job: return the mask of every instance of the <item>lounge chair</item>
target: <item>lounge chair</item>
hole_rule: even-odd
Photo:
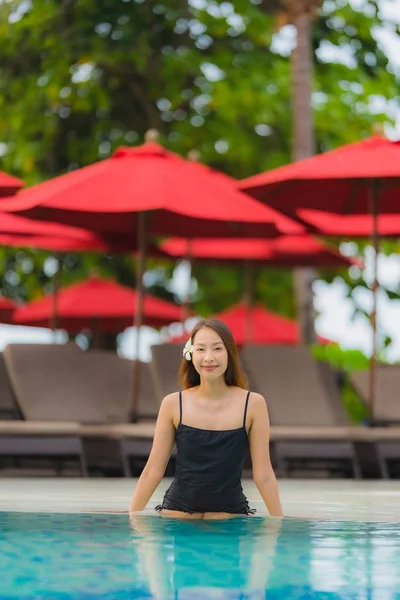
[[[129,403],[132,387],[132,363],[113,352],[98,350],[83,352],[75,344],[57,345],[31,344],[9,344],[3,352],[13,391],[23,416],[27,420],[75,421],[82,423],[126,422],[128,417]],[[140,418],[155,418],[158,410],[157,402],[148,365],[142,362],[138,410]]]
[[[31,422],[17,420],[13,421],[0,421],[0,457],[17,460],[29,458],[36,461],[50,458],[50,464],[56,468],[57,473],[61,473],[64,462],[71,458],[78,461],[82,476],[86,477],[88,474],[85,454],[81,435],[78,423],[70,422],[59,423],[51,422],[41,422],[37,421]]]
[[[88,430],[84,430],[84,444],[88,462],[103,471],[122,469],[125,476],[131,476],[131,459],[141,462],[148,457],[151,447],[153,438],[148,436],[148,432],[153,430],[159,407],[155,389],[153,375],[148,363],[140,363],[140,380],[137,413],[139,423],[129,424],[130,405],[132,393],[133,381],[132,377],[133,369],[132,362],[118,357],[115,353],[99,350],[92,350],[85,353],[84,369],[94,377],[101,372],[106,373],[106,377],[100,377],[102,391],[98,395],[98,399],[103,406],[106,414],[104,421],[107,425],[92,428],[89,436]],[[121,431],[129,431],[129,436],[120,434]],[[142,435],[143,431],[147,431],[146,435]]]
[[[93,424],[123,422],[127,421],[132,384],[132,362],[117,357],[116,353],[98,350],[84,352],[74,345],[11,344],[4,349],[4,357],[12,388],[23,416],[27,422],[42,421],[50,421],[55,423],[70,422]],[[105,469],[121,469],[121,451],[119,443],[108,443],[93,436],[88,440],[82,440],[89,465]],[[143,418],[153,418],[157,415],[158,406],[152,383],[151,375],[147,364],[142,364],[139,402],[139,416]],[[60,452],[65,445],[65,436],[60,441]],[[10,438],[6,443],[10,447]],[[36,444],[33,450],[37,451]]]
[[[0,352],[0,420],[16,419],[20,418],[20,413],[12,391],[3,355]]]
[[[2,428],[0,434],[0,456],[13,458],[19,460],[23,458],[36,459],[50,459],[50,464],[58,464],[60,473],[63,461],[72,457],[78,460],[82,475],[88,475],[82,439],[78,433],[78,424],[68,411],[71,403],[63,396],[59,413],[55,415],[60,391],[66,384],[65,378],[59,381],[60,387],[50,387],[56,383],[60,371],[52,369],[52,356],[61,357],[67,364],[75,354],[78,358],[84,353],[76,346],[70,343],[65,346],[33,344],[11,344],[4,349],[4,364],[12,392],[18,409],[20,421],[13,422]]]
[[[179,368],[182,358],[182,352],[183,346],[178,344],[161,344],[151,346],[152,360],[150,364],[154,379],[158,398],[160,403],[163,397],[179,389],[178,374]]]
[[[100,442],[102,448],[118,447],[122,463],[122,467],[125,477],[132,477],[132,459],[136,459],[135,460],[140,469],[146,461],[150,453],[153,442],[155,427],[155,421],[151,422],[146,422],[119,424],[97,425],[85,425],[81,426],[81,433],[84,437],[85,443],[89,442],[90,440]]]
[[[361,471],[353,442],[347,435],[348,421],[340,399],[333,372],[325,365],[314,361],[307,347],[248,345],[242,351],[242,359],[250,379],[251,389],[262,394],[267,401],[271,424],[282,431],[280,437],[273,442],[273,455],[280,475],[287,476],[290,461],[310,462],[314,464],[335,465],[339,466],[345,461],[349,462],[354,475],[357,479],[361,477]]]
[[[132,361],[121,358],[114,352],[102,350],[90,350],[84,353],[82,367],[83,372],[90,380],[90,387],[96,378],[99,388],[96,392],[96,402],[103,412],[102,422],[125,423],[129,421],[130,403],[132,395],[133,381],[132,377],[133,371]],[[155,420],[157,416],[159,407],[152,373],[148,363],[141,362],[140,367],[140,379],[137,415],[139,420]],[[90,394],[94,392],[89,389]]]
[[[377,427],[383,426],[391,430],[387,432],[387,439],[383,439],[382,435],[376,441],[376,447],[381,470],[384,478],[386,479],[390,477],[390,462],[400,462],[400,437],[393,431],[393,427],[400,424],[400,403],[398,395],[400,387],[400,365],[378,365],[376,368],[375,378],[374,418],[371,422],[375,431],[378,431]],[[365,404],[368,405],[369,383],[369,371],[354,371],[350,377],[350,382]]]
[[[375,375],[375,384],[374,413],[373,424],[377,426],[382,425],[400,425],[400,403],[398,398],[398,394],[400,389],[400,365],[377,365]],[[369,385],[369,370],[351,372],[350,378],[350,382],[365,404],[368,405]]]

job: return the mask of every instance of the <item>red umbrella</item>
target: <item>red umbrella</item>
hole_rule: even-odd
[[[264,207],[236,189],[234,180],[199,163],[185,160],[155,143],[147,143],[137,148],[120,148],[108,159],[52,179],[22,191],[9,201],[2,202],[1,209],[19,213],[37,219],[54,221],[94,231],[99,234],[115,234],[132,237],[132,232],[139,228],[139,214],[148,213],[147,231],[154,235],[185,235],[189,237],[239,237],[253,237],[255,229],[262,236],[276,235],[281,232],[300,233],[304,230],[296,223],[272,209]]]
[[[37,236],[58,237],[68,239],[88,241],[90,242],[98,240],[91,231],[85,230],[80,228],[72,227],[56,223],[32,220],[18,215],[0,211],[0,234],[15,234],[19,236]],[[0,202],[0,209],[2,209],[2,205],[8,203],[5,199]]]
[[[373,243],[376,257],[378,253],[378,213],[398,214],[400,206],[400,141],[394,142],[379,136],[374,136],[368,139],[347,145],[332,151],[305,159],[246,179],[239,183],[239,188],[271,206],[277,208],[286,214],[295,214],[298,209],[315,209],[344,214],[371,214]],[[377,270],[377,257],[375,258],[374,281],[372,287],[374,302],[371,318],[373,335],[373,347],[370,374],[370,409],[373,416],[375,387],[374,380],[377,346],[376,332]]]
[[[300,339],[298,322],[269,311],[260,305],[257,305],[251,308],[251,332],[250,339],[252,343],[265,344],[298,344]],[[214,318],[221,320],[230,328],[233,333],[235,339],[239,345],[243,345],[246,340],[246,307],[244,303],[241,303],[214,316]]]
[[[251,308],[251,315],[252,333],[249,341],[247,334],[246,325],[248,307],[244,303],[240,303],[218,314],[211,317],[222,321],[230,328],[238,346],[241,346],[249,342],[259,344],[286,344],[290,345],[299,343],[299,329],[298,325],[295,321],[269,311],[260,305],[256,305]],[[183,343],[187,341],[187,334],[175,337],[170,340],[173,343]]]
[[[261,239],[213,239],[209,240],[197,239],[188,241],[182,238],[170,238],[159,245],[163,251],[174,257],[193,259],[201,262],[217,264],[244,264],[246,269],[245,276],[245,304],[248,308],[246,319],[246,330],[250,339],[251,321],[250,308],[252,304],[253,292],[253,277],[252,268],[256,265],[262,265],[272,267],[320,266],[329,267],[348,267],[354,264],[361,266],[361,262],[348,258],[343,257],[336,249],[323,244],[311,236],[282,236],[271,240]],[[186,307],[186,313],[188,313],[189,298],[187,298]]]
[[[92,276],[88,280],[60,289],[58,293],[58,327],[72,333],[76,333],[84,329],[89,329],[104,332],[119,332],[132,325],[132,313],[134,309],[136,300],[136,292],[132,289],[109,280],[104,280]],[[144,301],[144,324],[157,328],[180,320],[180,308],[172,303],[147,295]],[[20,307],[14,314],[13,320],[15,324],[43,327],[48,327],[52,314],[52,299],[49,295]]]
[[[120,244],[122,239],[132,241],[137,233],[139,256],[137,274],[137,306],[135,316],[135,326],[139,329],[141,325],[143,294],[143,276],[145,260],[147,235],[183,235],[187,237],[247,237],[276,235],[281,231],[294,234],[304,232],[302,227],[271,209],[262,206],[237,190],[235,181],[197,162],[185,160],[154,143],[147,143],[137,148],[120,148],[108,159],[58,177],[23,191],[17,197],[1,205],[8,210],[19,212],[29,217],[60,222],[89,229],[101,235],[116,236]],[[135,419],[139,380],[139,360],[135,364],[133,403],[132,412]],[[139,335],[137,337],[136,355],[138,353]]]
[[[81,240],[70,238],[61,238],[46,236],[34,236],[22,235],[4,234],[0,233],[0,246],[19,248],[36,248],[58,252],[102,251],[105,252],[109,251],[109,247],[105,243],[93,236],[92,241],[86,240]]]
[[[47,249],[57,251],[70,251],[93,250],[104,251],[108,250],[108,246],[97,236],[91,232],[78,228],[47,222],[36,221],[17,215],[5,212],[0,212],[0,245],[12,247],[26,247]]]
[[[274,344],[295,345],[300,343],[300,330],[297,322],[270,311],[258,304],[251,308],[251,317],[252,331],[250,339],[248,338],[247,325],[247,314],[248,308],[244,303],[240,303],[218,314],[209,317],[223,321],[231,330],[237,345],[241,346],[247,343],[262,344]],[[170,339],[170,343],[186,343],[188,337],[187,333]],[[325,344],[331,341],[324,338],[318,337],[318,341]]]
[[[0,245],[14,247],[38,248],[57,251],[82,251],[125,252],[137,250],[137,240],[120,240],[111,236],[105,235],[101,238],[91,231],[58,223],[35,220],[15,214],[0,211]],[[150,256],[164,258],[167,257],[160,249],[151,244],[150,249]]]
[[[5,324],[9,324],[13,322],[13,314],[18,305],[11,300],[0,296],[0,323]]]
[[[59,252],[101,251],[105,252],[109,250],[108,246],[93,233],[82,229],[55,223],[36,221],[17,215],[4,212],[0,212],[0,246],[23,248],[37,248]],[[57,306],[58,270],[53,279],[52,308],[52,315],[51,319],[52,329],[56,330],[57,318]]]
[[[24,185],[23,181],[7,174],[1,171],[0,172],[0,197],[4,196],[8,196],[15,193]]]
[[[0,245],[15,247],[32,247],[60,251],[99,251],[128,252],[137,249],[137,239],[122,239],[106,234],[101,238],[90,230],[70,226],[57,223],[30,219],[19,215],[0,211]],[[151,256],[161,256],[161,252],[153,245],[151,251]],[[1,208],[6,201],[2,200],[0,208]]]
[[[373,228],[373,217],[370,215],[342,215],[307,209],[299,209],[297,212],[301,219],[313,228],[317,234],[327,236],[335,237],[364,238],[369,237]],[[382,214],[377,216],[377,225],[380,236],[385,237],[400,237],[400,214]]]
[[[338,250],[325,244],[310,236],[282,236],[274,239],[197,239],[189,241],[183,238],[171,238],[161,243],[160,247],[166,254],[178,258],[183,258],[189,256],[201,262],[222,263],[228,263],[235,264],[249,262],[276,267],[316,266],[327,267],[348,267],[354,264],[360,264],[358,260],[342,256]]]
[[[35,221],[18,215],[0,212],[0,246],[23,248],[37,248],[58,252],[57,261],[61,261],[60,254],[66,252],[86,252],[91,251],[110,252],[111,248],[107,243],[91,232],[78,228],[62,225],[55,223]],[[53,279],[52,308],[51,326],[54,331],[57,327],[57,298],[59,283],[59,267]],[[152,257],[166,258],[165,253],[155,246],[151,245],[149,251]],[[122,251],[126,249],[123,242],[119,247],[113,241],[112,251]],[[133,243],[128,245],[132,247]]]
[[[400,167],[400,141],[395,142],[379,136],[374,136],[365,140],[357,142],[250,177],[239,182],[239,187],[254,197],[283,212],[294,215],[298,208],[307,208],[343,214],[373,214],[372,204],[376,204],[378,213],[399,213]]]

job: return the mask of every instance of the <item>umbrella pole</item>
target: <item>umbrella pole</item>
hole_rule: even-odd
[[[373,306],[371,314],[372,342],[372,349],[369,374],[369,401],[370,417],[372,421],[374,417],[375,391],[375,382],[377,355],[377,303],[378,281],[378,260],[379,246],[378,223],[378,213],[379,191],[377,183],[375,181],[370,188],[370,209],[372,217],[372,243],[374,250],[374,261],[372,289],[373,297]]]
[[[193,264],[192,239],[187,240],[187,248],[186,259],[188,262],[188,272],[187,287],[184,299],[182,306],[181,317],[181,321],[184,333],[184,324],[186,319],[190,317],[191,293],[191,283]]]
[[[245,345],[251,343],[253,339],[252,306],[253,308],[254,296],[254,266],[252,262],[247,262],[246,260],[244,267],[244,285],[245,291],[244,295],[245,309]]]
[[[57,269],[53,276],[52,281],[52,310],[50,320],[50,327],[53,333],[53,342],[55,342],[57,326],[57,317],[58,297],[58,293],[60,285],[60,281],[62,264],[61,256],[59,254],[55,254],[55,259],[57,263]]]
[[[131,422],[136,422],[138,417],[137,412],[139,396],[140,382],[140,361],[139,357],[140,345],[140,331],[143,320],[144,292],[143,277],[145,272],[146,258],[146,212],[138,212],[137,218],[138,222],[138,244],[137,267],[136,302],[134,320],[134,326],[136,330],[135,357],[133,362],[132,379],[132,394],[129,414]]]

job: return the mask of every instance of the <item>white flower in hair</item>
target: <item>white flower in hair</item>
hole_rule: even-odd
[[[183,350],[183,355],[188,361],[192,360],[192,355],[194,348],[191,338],[186,342],[186,344]]]

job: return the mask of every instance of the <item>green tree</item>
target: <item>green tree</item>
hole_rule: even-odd
[[[157,127],[162,144],[184,155],[196,147],[203,161],[239,178],[288,162],[291,157],[291,123],[290,24],[277,34],[275,16],[266,12],[260,0],[238,0],[234,3],[202,0],[114,0],[13,0],[0,4],[0,168],[14,173],[30,184],[109,156],[118,145],[142,143],[146,129]],[[314,111],[317,150],[322,151],[370,134],[374,123],[392,123],[392,109],[400,102],[395,72],[372,36],[373,29],[384,25],[375,1],[366,2],[357,10],[344,0],[325,1],[313,28]],[[26,299],[37,295],[41,284],[49,281],[43,269],[45,253],[3,249],[0,257],[6,273],[4,290],[10,295]],[[204,268],[195,270],[199,288],[199,309],[208,314],[241,298],[243,274],[238,270]],[[135,284],[130,257],[71,256],[66,259],[64,277],[71,280],[87,273],[94,267],[114,273],[125,283]],[[263,270],[257,282],[257,298],[289,316],[294,314],[291,276]],[[165,289],[173,267],[160,267],[155,278],[158,293],[169,294]],[[15,272],[20,278],[15,286]]]

